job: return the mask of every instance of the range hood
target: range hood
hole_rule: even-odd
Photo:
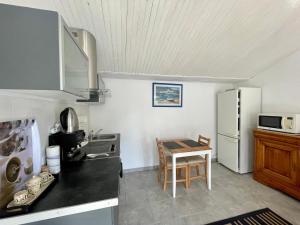
[[[79,99],[76,101],[81,102],[99,102],[103,103],[104,101],[104,93],[107,91],[101,87],[100,89],[99,86],[99,79],[101,79],[97,74],[97,53],[96,40],[94,36],[89,32],[83,29],[73,28],[71,28],[71,32],[78,43],[88,57],[89,61],[88,65],[89,71],[88,69],[89,87],[89,99]]]

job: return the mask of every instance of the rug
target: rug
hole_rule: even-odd
[[[292,224],[284,219],[268,208],[263,208],[265,209],[262,209],[244,214],[234,217],[207,224],[208,225],[292,225]]]

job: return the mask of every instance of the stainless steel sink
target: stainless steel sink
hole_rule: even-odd
[[[83,147],[85,149],[86,155],[86,160],[91,160],[105,158],[115,156],[118,149],[117,150],[118,143],[114,142],[118,139],[118,134],[99,134],[92,136],[92,138],[88,143],[88,144]]]
[[[117,135],[115,134],[99,134],[101,135],[97,135],[92,138],[92,142],[103,141],[113,141],[117,140]]]
[[[110,142],[98,141],[89,142],[85,147],[82,147],[85,149],[87,156],[87,160],[97,159],[110,157],[111,156],[116,152],[116,146]]]
[[[89,142],[86,146],[87,151],[88,149],[88,153],[108,153],[115,152],[115,145],[110,143],[101,142],[97,141],[93,141],[95,142]]]

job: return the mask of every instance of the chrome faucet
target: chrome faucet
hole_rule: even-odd
[[[99,129],[94,133],[94,137],[95,136],[100,133],[103,129]]]
[[[88,136],[88,140],[91,141],[93,140],[96,135],[100,133],[103,129],[98,129],[95,133],[92,129],[89,133]]]

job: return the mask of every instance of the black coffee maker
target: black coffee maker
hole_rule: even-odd
[[[68,107],[61,112],[60,116],[60,120],[63,131],[58,132],[49,136],[49,145],[59,145],[61,149],[61,158],[62,164],[66,163],[71,162],[81,161],[85,156],[85,152],[81,148],[81,144],[84,140],[85,136],[85,132],[78,129],[78,120],[77,115],[74,109],[70,107]]]
[[[76,162],[80,161],[85,157],[86,153],[82,150],[81,145],[81,144],[84,140],[85,136],[85,132],[82,130],[78,130],[71,133],[57,132],[59,133],[51,134],[49,137],[49,145],[59,145],[61,149],[61,160],[62,164],[64,164],[72,162]]]

